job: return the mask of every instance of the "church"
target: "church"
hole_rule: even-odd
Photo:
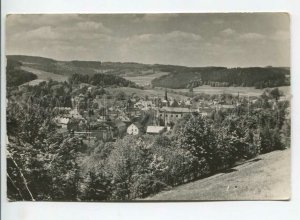
[[[168,126],[175,122],[186,114],[188,114],[192,112],[193,111],[189,108],[183,107],[171,107],[168,99],[167,92],[166,90],[164,99],[162,102],[162,107],[157,110],[157,118],[164,123],[164,126]]]

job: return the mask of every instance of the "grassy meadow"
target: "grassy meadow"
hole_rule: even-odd
[[[200,86],[193,89],[194,94],[204,93],[207,94],[213,95],[225,93],[230,94],[244,96],[260,96],[263,92],[266,89],[256,89],[253,87],[213,87],[205,85],[204,86]],[[285,95],[289,95],[290,93],[290,86],[280,86],[282,87],[278,87],[283,93]],[[189,89],[173,89],[174,91],[181,92],[189,92]]]

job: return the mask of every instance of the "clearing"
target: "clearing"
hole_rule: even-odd
[[[156,78],[158,78],[164,75],[168,75],[170,73],[166,72],[159,72],[157,73],[145,75],[131,76],[120,76],[135,83],[138,85],[143,86],[147,86],[151,85],[151,81]]]
[[[157,194],[152,197],[147,198],[147,200],[286,200],[290,198],[291,177],[290,172],[290,149],[282,151],[276,151],[259,156],[224,172],[216,174],[207,178],[202,179],[176,187],[168,191],[164,191]]]
[[[110,87],[108,87],[104,89],[106,90],[112,94],[114,95],[119,92],[121,91],[125,92],[126,95],[130,95],[135,94],[140,97],[143,97],[147,95],[150,97],[151,96],[157,96],[163,98],[165,94],[165,90],[161,89],[141,89],[126,87],[118,87],[114,88]],[[173,92],[168,90],[168,97],[170,97],[180,100],[188,98],[188,97],[183,95],[172,93]]]
[[[39,82],[44,81],[48,81],[49,79],[53,79],[53,80],[61,82],[66,81],[68,77],[64,75],[55,74],[51,72],[48,72],[40,70],[25,66],[23,66],[20,68],[26,71],[30,72],[37,75],[38,79],[37,81],[35,80],[33,81]],[[34,82],[31,83],[35,84]]]

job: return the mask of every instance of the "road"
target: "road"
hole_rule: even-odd
[[[290,198],[291,175],[290,174],[290,149],[282,151],[276,151],[266,154],[260,156],[235,167],[223,173],[216,174],[216,175],[176,187],[168,191],[164,191],[146,199],[147,200],[286,200]]]

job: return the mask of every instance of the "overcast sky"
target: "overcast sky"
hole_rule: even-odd
[[[263,14],[240,13],[242,14],[145,14],[83,15],[76,14],[64,15],[8,15],[6,26],[6,50],[8,55],[15,54],[43,56],[60,60],[90,60],[132,62],[170,64],[192,66],[225,66],[229,67],[246,66],[290,66],[290,49],[289,16],[283,13]]]

